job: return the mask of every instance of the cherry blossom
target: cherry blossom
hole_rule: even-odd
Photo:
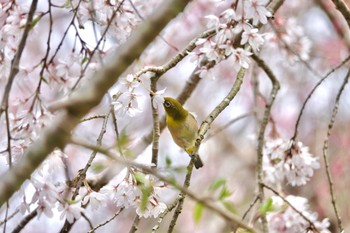
[[[310,224],[297,212],[284,202],[281,198],[277,196],[272,197],[273,206],[275,210],[268,213],[266,217],[268,222],[269,232],[274,233],[292,233],[309,232],[306,230],[310,229]],[[290,195],[285,198],[290,204],[306,217],[316,226],[317,230],[321,233],[331,233],[328,229],[330,225],[328,219],[323,219],[320,223],[317,219],[317,214],[310,211],[309,208],[308,200],[302,197],[294,196]]]
[[[166,88],[163,89],[158,91],[154,93],[153,94],[153,101],[152,103],[153,107],[157,109],[158,107],[159,106],[163,104],[164,102],[164,97],[162,96],[165,92]]]
[[[60,218],[61,220],[65,218],[69,223],[71,223],[75,220],[73,219],[79,219],[81,216],[81,211],[84,210],[80,207],[80,203],[74,204],[69,204],[65,203],[67,204],[61,205],[58,208],[59,211],[62,211]]]
[[[249,1],[244,1],[245,5],[245,10],[246,16],[247,18],[251,18],[253,20],[253,24],[256,25],[260,22],[264,24],[268,23],[267,22],[267,18],[270,17],[271,17],[271,13],[267,10],[265,6],[270,1],[266,0],[247,0]]]
[[[82,199],[81,204],[84,206],[88,204],[89,203],[92,209],[93,210],[97,210],[101,207],[105,206],[107,201],[107,195],[102,193],[96,192],[90,189],[88,190],[81,188],[79,191],[79,197],[83,197],[80,199]],[[78,197],[77,199],[79,199]]]
[[[50,218],[54,216],[53,211],[52,212],[53,207],[52,203],[46,200],[40,200],[38,203],[38,207],[37,211],[39,219],[42,214],[46,215],[45,216]]]
[[[139,113],[143,111],[137,106],[139,106],[138,101],[138,97],[141,97],[141,95],[136,94],[133,92],[125,92],[123,93],[122,93],[118,100],[113,101],[112,104],[113,105],[115,110],[119,117],[120,116],[125,116],[125,114],[129,115],[130,117],[134,117],[137,113]]]
[[[167,207],[164,202],[159,201],[159,193],[164,187],[163,183],[158,184],[155,178],[146,175],[145,177],[153,186],[152,192],[148,198],[147,204],[145,209],[142,209],[141,202],[142,197],[143,193],[139,186],[133,181],[132,174],[128,177],[116,185],[109,185],[105,187],[101,190],[101,193],[110,197],[115,205],[120,208],[135,208],[138,215],[145,218],[152,217],[158,217]]]
[[[247,43],[252,47],[253,51],[259,51],[260,46],[264,43],[264,40],[261,34],[258,34],[258,29],[256,28],[251,28],[244,30],[244,31],[242,35],[241,45],[243,45]]]
[[[265,144],[263,162],[264,160],[264,168],[265,176],[267,181],[273,183],[282,182],[285,178],[291,186],[298,186],[306,184],[310,179],[313,175],[313,170],[320,167],[317,157],[313,157],[309,152],[308,148],[304,146],[301,142],[289,141],[284,141],[281,139],[276,139],[272,140],[268,140]]]
[[[133,89],[137,87],[138,87],[140,83],[139,81],[134,75],[130,74],[128,75],[120,81],[120,84],[124,85],[127,89],[129,91],[135,90]]]

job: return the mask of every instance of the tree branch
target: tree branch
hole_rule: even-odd
[[[63,149],[69,139],[71,130],[75,128],[81,118],[93,107],[97,105],[110,87],[117,81],[119,77],[135,59],[139,57],[143,51],[166,25],[173,18],[184,9],[189,1],[181,1],[174,0],[164,2],[154,13],[149,19],[140,25],[134,34],[132,34],[126,43],[118,48],[114,54],[94,76],[90,83],[73,94],[71,98],[66,102],[62,103],[58,106],[52,106],[51,110],[56,110],[60,109],[65,110],[56,119],[52,124],[52,126],[45,129],[41,136],[26,152],[23,158],[10,170],[4,174],[0,184],[0,206],[9,199],[12,195],[40,164],[46,157],[50,153],[57,147]]]
[[[337,219],[338,227],[340,232],[343,232],[344,230],[339,212],[337,208],[335,195],[334,190],[334,186],[332,177],[329,166],[328,153],[328,148],[329,138],[334,125],[336,116],[338,112],[339,105],[340,99],[345,87],[348,82],[350,74],[350,68],[342,84],[336,97],[334,108],[333,107],[331,119],[329,123],[326,138],[324,142],[323,151],[323,156],[326,168],[326,173],[329,185],[330,192],[332,205]]]
[[[265,142],[265,134],[266,128],[270,118],[271,110],[280,86],[279,82],[276,77],[271,70],[264,61],[257,56],[258,55],[253,54],[252,57],[261,69],[266,73],[272,84],[272,89],[270,94],[270,98],[266,105],[263,119],[260,126],[259,134],[258,138],[257,161],[257,173],[258,191],[259,195],[260,203],[263,203],[265,198],[264,199],[263,178],[263,149]],[[268,232],[266,216],[264,215],[262,218],[263,228],[263,232]]]

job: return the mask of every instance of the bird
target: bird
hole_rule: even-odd
[[[198,134],[198,124],[194,116],[179,103],[176,99],[169,97],[164,97],[163,105],[166,113],[166,123],[169,130],[175,143],[189,154],[193,161],[194,165],[196,169],[203,167],[203,163],[201,159],[198,154],[199,153],[194,153],[195,144]]]

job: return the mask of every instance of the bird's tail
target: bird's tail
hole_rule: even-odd
[[[191,157],[193,161],[195,168],[198,169],[202,167],[203,167],[203,163],[199,155],[200,154],[192,154]]]

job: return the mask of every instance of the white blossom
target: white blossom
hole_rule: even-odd
[[[129,183],[125,181],[124,181],[117,186],[115,195],[113,200],[116,205],[116,206],[121,207],[127,208],[136,206],[136,199],[140,197],[141,196],[141,192],[136,186]]]
[[[100,208],[101,207],[106,205],[107,195],[104,193],[96,192],[90,189],[91,190],[87,190],[83,188],[80,188],[79,191],[79,195],[78,197],[81,197],[82,201],[82,205],[85,205],[89,203],[92,209],[92,210],[96,210]],[[80,198],[76,198],[78,199]]]
[[[120,83],[125,86],[128,90],[128,91],[132,91],[134,88],[138,87],[140,83],[137,78],[133,75],[132,74],[128,74],[127,76],[121,79]]]
[[[306,230],[310,228],[310,223],[304,219],[301,215],[284,202],[281,198],[277,196],[273,196],[272,199],[274,211],[268,212],[266,216],[268,223],[269,233],[292,233],[309,232]],[[308,201],[306,198],[295,196],[290,195],[284,198],[296,209],[312,222],[315,226],[319,232],[326,233],[331,233],[328,229],[329,225],[330,225],[328,219],[323,219],[320,223],[317,219],[317,213],[310,212]]]
[[[249,61],[250,63],[249,57],[252,53],[248,51],[241,48],[236,48],[238,49],[234,49],[232,55],[235,62],[234,67],[236,70],[237,71],[242,67],[246,69],[249,67]]]
[[[265,174],[265,178],[267,182],[273,183],[277,183],[282,182],[285,178],[287,182],[293,186],[297,186],[304,185],[313,175],[313,170],[320,167],[317,157],[313,157],[309,152],[308,148],[303,146],[301,142],[289,141],[284,141],[281,139],[277,139],[273,140],[269,140],[265,143],[263,159],[263,169]]]
[[[40,218],[41,214],[44,214],[45,216],[50,218],[53,217],[53,213],[52,208],[53,210],[54,205],[48,201],[43,199],[41,199],[38,203],[37,214],[38,212],[38,218]]]
[[[246,17],[253,20],[253,24],[256,25],[260,22],[264,24],[268,23],[267,22],[267,18],[270,17],[271,17],[271,13],[267,10],[265,6],[269,1],[267,0],[250,0],[246,1],[243,1],[246,3],[245,8]]]
[[[154,198],[149,198],[151,199],[148,203],[145,210],[142,210],[139,205],[137,209],[136,208],[136,213],[141,217],[147,218],[151,217],[155,218],[157,217],[167,209],[167,207],[164,203],[160,202],[159,202]]]
[[[241,44],[242,45],[243,45],[247,43],[251,46],[254,51],[259,51],[260,46],[264,43],[264,40],[261,34],[258,33],[258,29],[256,28],[250,28],[245,30],[244,31],[242,35]]]
[[[160,104],[161,106],[164,102],[164,97],[162,96],[165,92],[166,88],[163,89],[158,91],[154,93],[153,94],[153,99],[152,104],[155,109],[157,109]]]
[[[152,186],[152,191],[148,197],[147,204],[145,209],[142,208],[144,203],[141,203],[143,193],[139,185],[135,181],[131,174],[122,181],[116,185],[108,185],[101,189],[101,193],[105,195],[109,196],[116,206],[120,208],[135,208],[138,215],[145,218],[152,217],[157,217],[167,208],[165,204],[159,200],[159,193],[164,187],[163,183],[158,184],[156,180],[152,177],[148,175],[145,176],[145,180],[146,178]]]
[[[127,114],[131,117],[133,117],[138,113],[143,111],[140,108],[139,110],[138,97],[142,96],[132,92],[125,92],[121,94],[121,95],[118,99],[118,100],[113,101],[112,104],[114,107],[114,109],[118,115],[119,116],[124,117],[126,113]]]
[[[60,219],[63,219],[65,216],[66,220],[70,223],[73,223],[74,219],[79,219],[81,216],[81,212],[84,210],[80,207],[80,203],[72,204],[65,203],[64,205],[60,205],[58,209],[59,211],[63,211],[62,212],[60,216]]]

